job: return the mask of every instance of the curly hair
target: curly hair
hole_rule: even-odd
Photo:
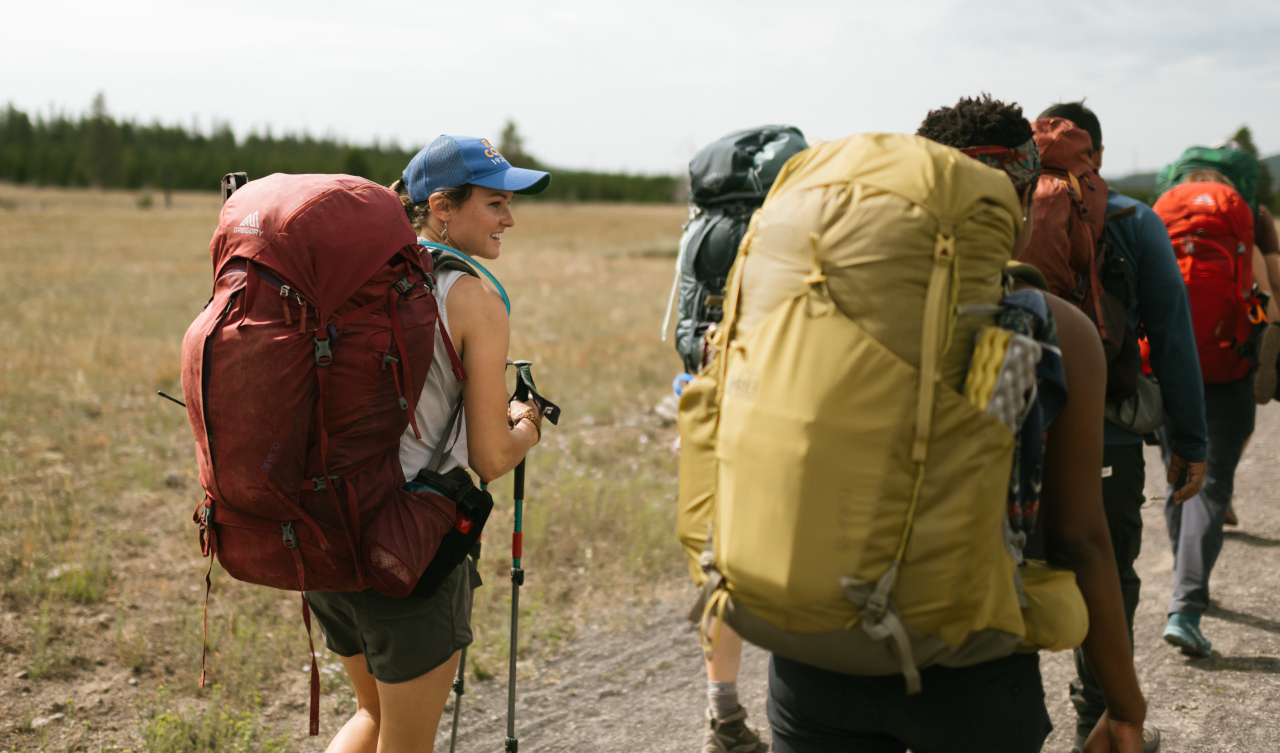
[[[997,146],[1012,148],[1020,146],[1032,138],[1034,131],[1016,103],[1006,105],[983,92],[979,98],[961,98],[955,106],[930,111],[917,131],[918,135],[948,146],[960,149],[979,146]]]
[[[407,187],[402,179],[398,179],[390,185],[390,189],[396,192],[400,197],[410,224],[417,230],[425,228],[431,214],[429,200],[417,203],[412,202]],[[469,199],[473,188],[473,184],[464,185],[438,192],[453,206],[460,205]]]

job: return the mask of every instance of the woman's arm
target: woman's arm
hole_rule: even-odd
[[[524,408],[520,403],[509,403],[505,376],[509,339],[508,319],[502,299],[471,276],[463,276],[451,287],[446,303],[454,341],[468,376],[463,385],[469,464],[482,481],[489,482],[511,471],[538,440],[538,431],[530,420],[521,421],[513,429],[508,426],[508,416]]]
[[[1056,320],[1068,388],[1068,401],[1062,413],[1051,425],[1046,446],[1042,502],[1047,557],[1052,564],[1074,571],[1089,612],[1089,631],[1082,647],[1105,695],[1108,710],[1098,728],[1104,739],[1109,738],[1110,747],[1088,746],[1087,750],[1141,751],[1146,705],[1135,673],[1114,554],[1103,509],[1101,481],[1106,362],[1096,328],[1078,309],[1053,296],[1047,296]]]

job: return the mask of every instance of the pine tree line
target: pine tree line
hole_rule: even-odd
[[[100,93],[87,114],[74,118],[59,114],[33,117],[10,104],[0,112],[0,180],[21,184],[160,190],[216,190],[223,175],[229,172],[245,171],[251,179],[274,173],[344,173],[364,177],[387,186],[396,179],[417,149],[390,145],[357,146],[329,138],[251,133],[238,140],[228,124],[216,125],[209,134],[181,126],[149,125],[112,118]],[[674,176],[642,176],[554,170],[552,184],[540,199],[590,201],[672,202],[678,200],[682,181]],[[519,166],[542,166],[525,153],[513,122],[503,132],[503,145],[515,146],[511,162]]]

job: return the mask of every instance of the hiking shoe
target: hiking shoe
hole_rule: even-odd
[[[1238,518],[1234,510],[1233,501],[1229,502],[1224,513],[1224,525],[1231,526],[1238,526],[1239,522]]]
[[[1276,396],[1277,380],[1277,358],[1280,354],[1280,324],[1267,324],[1262,334],[1258,347],[1258,368],[1255,374],[1254,391],[1256,404],[1263,405],[1270,401]]]
[[[1143,753],[1156,753],[1159,751],[1161,742],[1161,734],[1158,728],[1152,727],[1144,726],[1143,731],[1143,745],[1142,749]]]
[[[1199,628],[1200,616],[1181,613],[1174,613],[1169,615],[1169,620],[1162,637],[1167,643],[1179,647],[1184,654],[1201,657],[1209,657],[1211,652],[1211,642],[1203,636]]]
[[[707,710],[708,726],[701,753],[766,753],[768,746],[762,743],[758,734],[746,725],[745,721],[747,714],[745,707],[739,706],[737,712],[723,720],[717,720],[711,710]]]

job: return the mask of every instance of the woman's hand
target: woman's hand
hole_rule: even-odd
[[[540,409],[532,399],[521,401],[513,397],[508,404],[508,422],[510,427],[515,428],[523,419],[527,419],[533,424],[536,434],[536,441],[540,440],[542,415]]]

